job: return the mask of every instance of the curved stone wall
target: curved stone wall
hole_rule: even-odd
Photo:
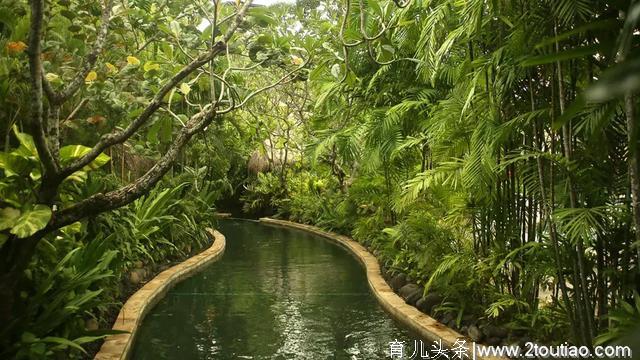
[[[106,338],[104,343],[94,359],[101,360],[123,360],[129,358],[134,343],[137,330],[147,312],[164,296],[169,289],[182,280],[196,273],[211,263],[216,261],[223,255],[225,247],[225,236],[219,232],[211,229],[206,229],[214,241],[210,247],[202,252],[162,272],[147,283],[127,300],[120,311],[112,329],[120,331],[128,331],[124,334],[113,335]]]
[[[410,305],[406,304],[404,300],[394,292],[382,277],[378,260],[366,248],[351,238],[322,230],[314,226],[262,217],[260,221],[264,223],[303,230],[323,237],[345,248],[354,255],[365,268],[370,288],[380,304],[392,317],[414,332],[423,339],[431,342],[441,340],[444,346],[452,348],[458,339],[464,339],[467,345],[469,357],[473,358],[474,350],[470,346],[471,340],[444,325]],[[476,359],[483,359],[502,360],[507,358],[495,357],[483,357],[477,356]]]

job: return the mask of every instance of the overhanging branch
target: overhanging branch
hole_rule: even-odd
[[[81,68],[76,74],[76,75],[66,87],[59,92],[55,92],[45,78],[43,78],[44,88],[49,101],[54,105],[59,105],[63,103],[76,93],[83,83],[88,74],[94,66],[106,42],[110,20],[112,5],[113,7],[113,0],[106,0],[101,17],[101,25],[92,49],[86,57]]]
[[[58,172],[59,168],[58,164],[48,144],[44,128],[43,86],[42,65],[41,55],[42,51],[41,43],[44,11],[44,4],[42,0],[31,0],[31,18],[28,51],[30,74],[31,91],[29,128],[34,140],[39,157],[44,169],[44,178],[48,179],[55,176]],[[51,199],[40,199],[47,202]]]
[[[182,129],[168,150],[152,168],[132,183],[110,192],[95,194],[71,206],[54,213],[54,218],[45,230],[52,231],[80,220],[86,217],[127,205],[148,192],[166,173],[171,167],[181,151],[189,141],[193,135],[202,130],[211,123],[215,115],[215,106],[209,104],[201,111],[192,117]]]
[[[163,98],[185,78],[193,72],[220,54],[226,49],[226,45],[233,35],[241,23],[253,0],[249,0],[243,4],[237,14],[234,22],[224,35],[223,40],[215,44],[210,51],[201,55],[195,59],[170,79],[154,97],[141,114],[126,128],[122,131],[118,131],[103,135],[93,148],[87,153],[73,162],[67,167],[60,171],[61,177],[60,181],[89,164],[110,146],[124,142],[136,132],[140,127],[144,125],[153,114],[160,108]]]

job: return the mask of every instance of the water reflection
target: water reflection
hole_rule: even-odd
[[[409,334],[397,325],[382,311],[369,291],[364,271],[350,255],[336,246],[300,231],[271,227],[257,223],[240,221],[226,221],[221,224],[221,231],[227,236],[227,249],[222,259],[199,274],[177,285],[147,316],[140,330],[134,351],[133,359],[374,359],[387,357],[388,343],[394,339],[410,339]]]

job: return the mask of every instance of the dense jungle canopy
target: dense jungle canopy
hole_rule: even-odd
[[[390,273],[403,274],[440,298],[434,315],[452,314],[455,327],[469,317],[485,323],[505,325],[516,341],[524,337],[548,344],[567,342],[587,346],[620,341],[637,344],[640,334],[640,190],[637,92],[640,87],[639,2],[635,0],[346,0],[340,1],[306,0],[268,5],[214,0],[0,0],[0,359],[87,358],[111,329],[114,313],[139,282],[167,264],[185,259],[210,243],[203,228],[215,225],[214,211],[227,211],[243,217],[271,216],[314,225],[353,237],[371,250]]]

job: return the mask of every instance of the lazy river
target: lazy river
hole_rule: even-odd
[[[413,336],[390,318],[380,307],[369,289],[364,269],[347,251],[317,236],[297,230],[274,227],[251,221],[225,220],[220,223],[220,231],[227,237],[224,257],[198,274],[177,284],[146,316],[138,332],[132,359],[180,359],[380,359],[389,357],[389,342],[396,339],[410,343]]]

